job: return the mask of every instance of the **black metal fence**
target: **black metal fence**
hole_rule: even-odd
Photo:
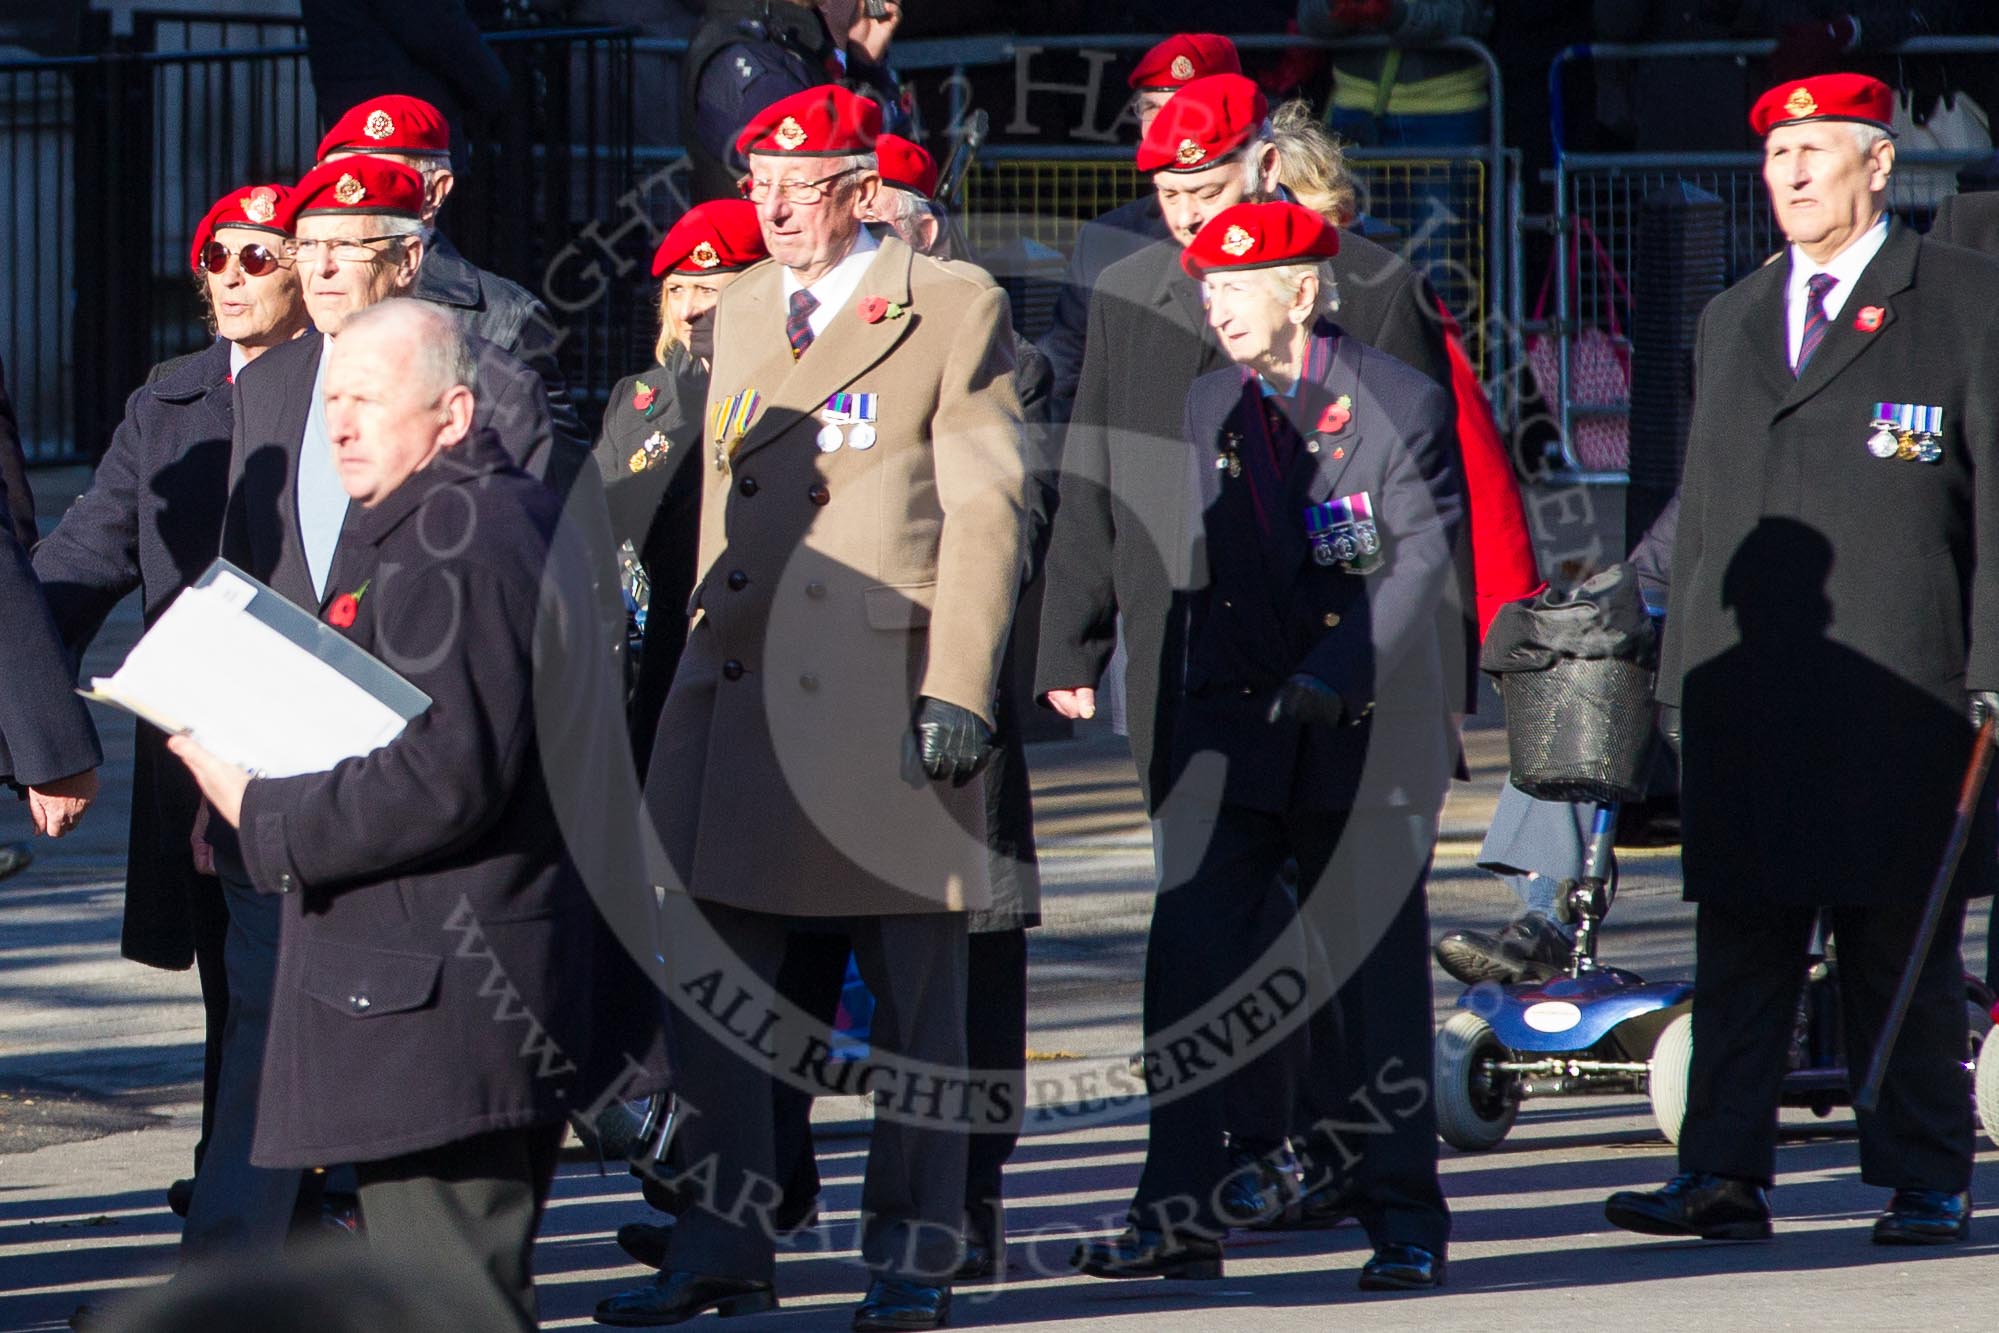
[[[315,100],[300,27],[290,20],[200,18],[136,13],[133,38],[95,56],[0,63],[0,262],[0,349],[31,461],[94,458],[117,425],[124,398],[157,361],[201,346],[204,336],[199,300],[185,261],[189,229],[221,191],[249,180],[294,180],[310,166],[327,115]],[[441,223],[470,258],[533,285],[577,232],[607,214],[632,179],[628,36],[617,29],[499,32],[488,39],[513,79],[516,94],[505,116],[472,138],[469,169]],[[565,311],[565,365],[582,385],[605,387],[629,365],[631,294],[612,290],[603,299]]]

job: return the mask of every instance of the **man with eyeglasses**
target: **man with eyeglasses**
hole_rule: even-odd
[[[450,123],[437,107],[419,97],[387,93],[358,103],[339,118],[321,141],[317,156],[321,164],[362,154],[402,163],[423,177],[424,192],[420,215],[425,253],[411,295],[452,311],[465,332],[505,349],[537,373],[546,388],[552,425],[557,437],[588,444],[588,436],[571,400],[557,354],[562,336],[545,305],[524,286],[469,262],[438,227],[438,215],[455,187]]]
[[[281,216],[292,192],[282,184],[251,184],[223,194],[200,221],[192,238],[190,266],[215,338],[205,349],[157,365],[135,392],[91,483],[34,553],[56,624],[73,657],[80,657],[114,605],[136,588],[149,626],[208,565],[217,549],[227,495],[234,377],[245,367],[303,334],[309,325]],[[248,1154],[277,936],[277,910],[239,884],[218,881],[194,846],[201,799],[183,766],[166,754],[163,732],[140,722],[136,734],[122,951],[137,962],[170,969],[198,968],[206,1013],[202,1138],[195,1148],[195,1180],[175,1182],[169,1205],[186,1216],[182,1253],[191,1260],[220,1250],[275,1256],[283,1246],[298,1190],[299,1173],[253,1169]]]
[[[968,915],[989,903],[984,762],[991,747],[998,668],[1028,554],[1028,483],[1004,292],[965,269],[940,264],[863,225],[879,189],[880,107],[831,84],[775,102],[739,138],[771,263],[750,268],[722,297],[710,389],[699,569],[690,632],[659,726],[645,793],[677,890],[663,895],[675,956],[683,1156],[697,1200],[674,1225],[658,1282],[601,1302],[597,1320],[622,1327],[678,1323],[707,1311],[746,1314],[774,1307],[772,1061],[712,1032],[697,997],[708,973],[769,995],[794,929],[844,933],[876,1002],[870,1087],[881,1095],[863,1190],[860,1254],[874,1275],[852,1325],[858,1330],[936,1328],[947,1322],[965,1196],[966,1130],[1004,1110],[964,1079]],[[772,1038],[791,1048],[810,1024],[789,1005]],[[809,1044],[782,1063],[786,1076],[810,1078]]]

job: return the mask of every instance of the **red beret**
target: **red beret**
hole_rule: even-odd
[[[1214,34],[1175,34],[1154,46],[1141,59],[1127,80],[1133,90],[1158,89],[1175,89],[1195,79],[1221,73],[1242,74],[1237,48],[1228,37]]]
[[[266,231],[278,237],[289,236],[286,221],[292,189],[278,183],[245,186],[226,194],[214,204],[197,225],[191,247],[191,267],[200,268],[201,251],[217,229],[223,227],[240,227]]]
[[[1173,94],[1153,120],[1137,151],[1137,168],[1142,172],[1204,170],[1248,142],[1269,116],[1267,100],[1252,80],[1237,74],[1218,74],[1192,81]]]
[[[736,152],[801,156],[840,156],[873,152],[882,131],[883,117],[880,105],[870,98],[858,95],[836,84],[824,84],[798,92],[771,104],[751,120],[735,141]]]
[[[322,162],[330,152],[342,149],[450,157],[450,129],[442,113],[433,104],[411,95],[389,94],[360,103],[341,116],[320,143],[317,155]]]
[[[737,271],[768,257],[755,205],[744,199],[722,199],[700,204],[688,210],[669,230],[655,254],[651,271],[656,278],[672,271],[695,274]]]
[[[1205,223],[1179,257],[1183,271],[1198,281],[1210,271],[1257,268],[1316,261],[1337,255],[1339,247],[1339,230],[1320,214],[1293,202],[1278,202],[1234,204]]]
[[[310,170],[294,189],[283,222],[290,231],[298,218],[322,214],[348,214],[420,217],[425,197],[422,176],[402,163],[365,154],[324,163]]]
[[[932,155],[918,144],[895,134],[885,133],[878,138],[876,149],[881,177],[885,184],[911,191],[925,198],[934,196],[939,178],[939,168]]]
[[[1890,130],[1894,95],[1888,85],[1870,76],[1851,73],[1834,73],[1788,82],[1768,90],[1758,99],[1750,111],[1750,122],[1756,134],[1762,137],[1779,126],[1822,120],[1851,121]]]

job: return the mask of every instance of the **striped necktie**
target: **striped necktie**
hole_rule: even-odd
[[[802,355],[815,337],[808,319],[819,303],[809,290],[801,288],[790,295],[789,310],[785,323],[785,330],[794,354],[794,359]]]
[[[1839,281],[1830,274],[1820,273],[1809,277],[1807,284],[1808,301],[1804,325],[1793,376],[1800,376],[1828,332],[1830,321],[1824,306],[1824,299]]]

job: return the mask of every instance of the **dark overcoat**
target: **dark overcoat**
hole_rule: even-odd
[[[1942,241],[1999,256],[1999,190],[1954,194],[1941,202],[1928,235],[1931,240]]]
[[[34,501],[26,473],[24,449],[20,437],[18,423],[6,388],[4,364],[0,364],[0,484],[5,486],[8,502],[0,511],[0,522],[11,526],[17,541],[25,548],[32,548],[39,535]]]
[[[34,562],[62,636],[73,656],[80,656],[114,606],[135,588],[141,592],[143,622],[149,627],[216,557],[227,491],[232,420],[229,343],[219,340],[198,352],[163,363],[127,400],[125,413],[90,484],[35,551]],[[137,725],[122,946],[125,956],[153,966],[182,969],[193,961],[189,895],[218,892],[216,881],[197,872],[188,840],[201,798],[186,767],[166,751],[164,733],[144,722]]]
[[[687,633],[687,604],[694,585],[699,548],[702,424],[709,375],[684,347],[674,347],[663,365],[621,380],[612,390],[595,452],[604,481],[614,542],[632,541],[651,590],[637,678],[628,710],[637,771],[645,773],[658,722]],[[642,383],[652,393],[642,399],[637,391]]]
[[[555,1121],[616,1091],[633,1096],[664,1082],[663,1004],[605,925],[600,908],[627,934],[654,915],[638,856],[636,787],[610,802],[576,785],[625,748],[610,658],[595,650],[587,567],[553,493],[518,470],[489,432],[450,450],[370,509],[349,510],[319,615],[339,597],[365,587],[347,637],[403,674],[432,701],[394,742],[321,773],[251,782],[242,805],[241,844],[251,882],[286,899],[253,1157],[259,1165],[292,1167],[379,1160],[493,1131]],[[626,939],[649,958],[656,939]],[[607,863],[606,839],[622,846]]]
[[[1896,226],[1862,273],[1802,376],[1790,373],[1786,342],[1787,257],[1769,264],[1710,302],[1696,338],[1696,384],[1658,694],[1682,709],[1682,800],[1686,897],[1702,902],[1860,905],[1924,893],[1941,855],[1972,736],[1966,717],[1967,690],[1999,688],[1999,415],[1998,263]],[[1879,402],[1942,408],[1939,461],[1875,457],[1868,446]],[[1996,863],[1984,831],[1963,859],[1960,883],[1988,892]]]
[[[33,786],[99,767],[103,756],[83,702],[75,695],[69,660],[34,573],[27,550],[17,540],[10,524],[0,524],[0,623],[7,627],[0,639],[0,749],[0,781]],[[5,513],[6,483],[0,477],[0,513]]]
[[[1142,195],[1085,223],[1079,229],[1053,305],[1051,325],[1036,343],[1052,368],[1050,415],[1055,422],[1070,420],[1084,359],[1091,295],[1104,272],[1112,265],[1170,236],[1156,195],[1149,187]]]
[[[587,447],[589,438],[569,394],[559,360],[559,332],[544,304],[520,284],[475,266],[461,254],[443,233],[434,230],[427,240],[424,257],[410,295],[452,311],[465,332],[507,351],[541,378],[547,397],[552,431],[557,439],[569,441],[574,448],[561,452],[555,472],[542,475],[560,490],[567,490],[567,467],[581,462],[577,448]]]
[[[1263,810],[1418,807],[1434,815],[1452,773],[1461,625],[1452,587],[1465,518],[1464,479],[1451,445],[1454,408],[1448,391],[1384,353],[1340,333],[1324,378],[1278,401],[1302,442],[1260,522],[1251,469],[1226,465],[1263,440],[1261,392],[1254,374],[1234,366],[1202,376],[1190,389],[1185,408],[1190,490],[1198,505],[1194,587],[1174,608],[1187,618],[1184,672],[1166,684],[1179,695],[1170,751],[1175,779],[1198,754],[1217,753],[1228,761],[1222,800]],[[1381,538],[1383,565],[1364,575],[1313,559],[1304,513],[1308,506],[1362,493],[1370,498]],[[1348,720],[1333,729],[1267,720],[1278,686],[1299,671],[1314,676],[1340,694]],[[1343,396],[1351,402],[1350,418],[1335,430],[1318,430],[1324,412]]]
[[[1155,810],[1164,793],[1166,751],[1155,742],[1163,734],[1161,669],[1184,652],[1168,615],[1173,594],[1190,586],[1188,515],[1199,512],[1189,492],[1184,413],[1187,391],[1197,377],[1229,364],[1207,326],[1199,286],[1179,268],[1180,247],[1167,240],[1107,268],[1091,300],[1083,369],[1063,450],[1063,473],[1049,552],[1034,692],[1096,685],[1112,655],[1121,612],[1129,661],[1125,678],[1131,746],[1148,802]],[[1342,302],[1337,319],[1347,335],[1412,366],[1443,386],[1448,364],[1425,282],[1392,252],[1345,233],[1334,265]],[[1459,544],[1459,601],[1470,608],[1469,549]],[[1476,685],[1467,648],[1458,686],[1468,700]],[[1454,428],[1448,446],[1456,459]]]

